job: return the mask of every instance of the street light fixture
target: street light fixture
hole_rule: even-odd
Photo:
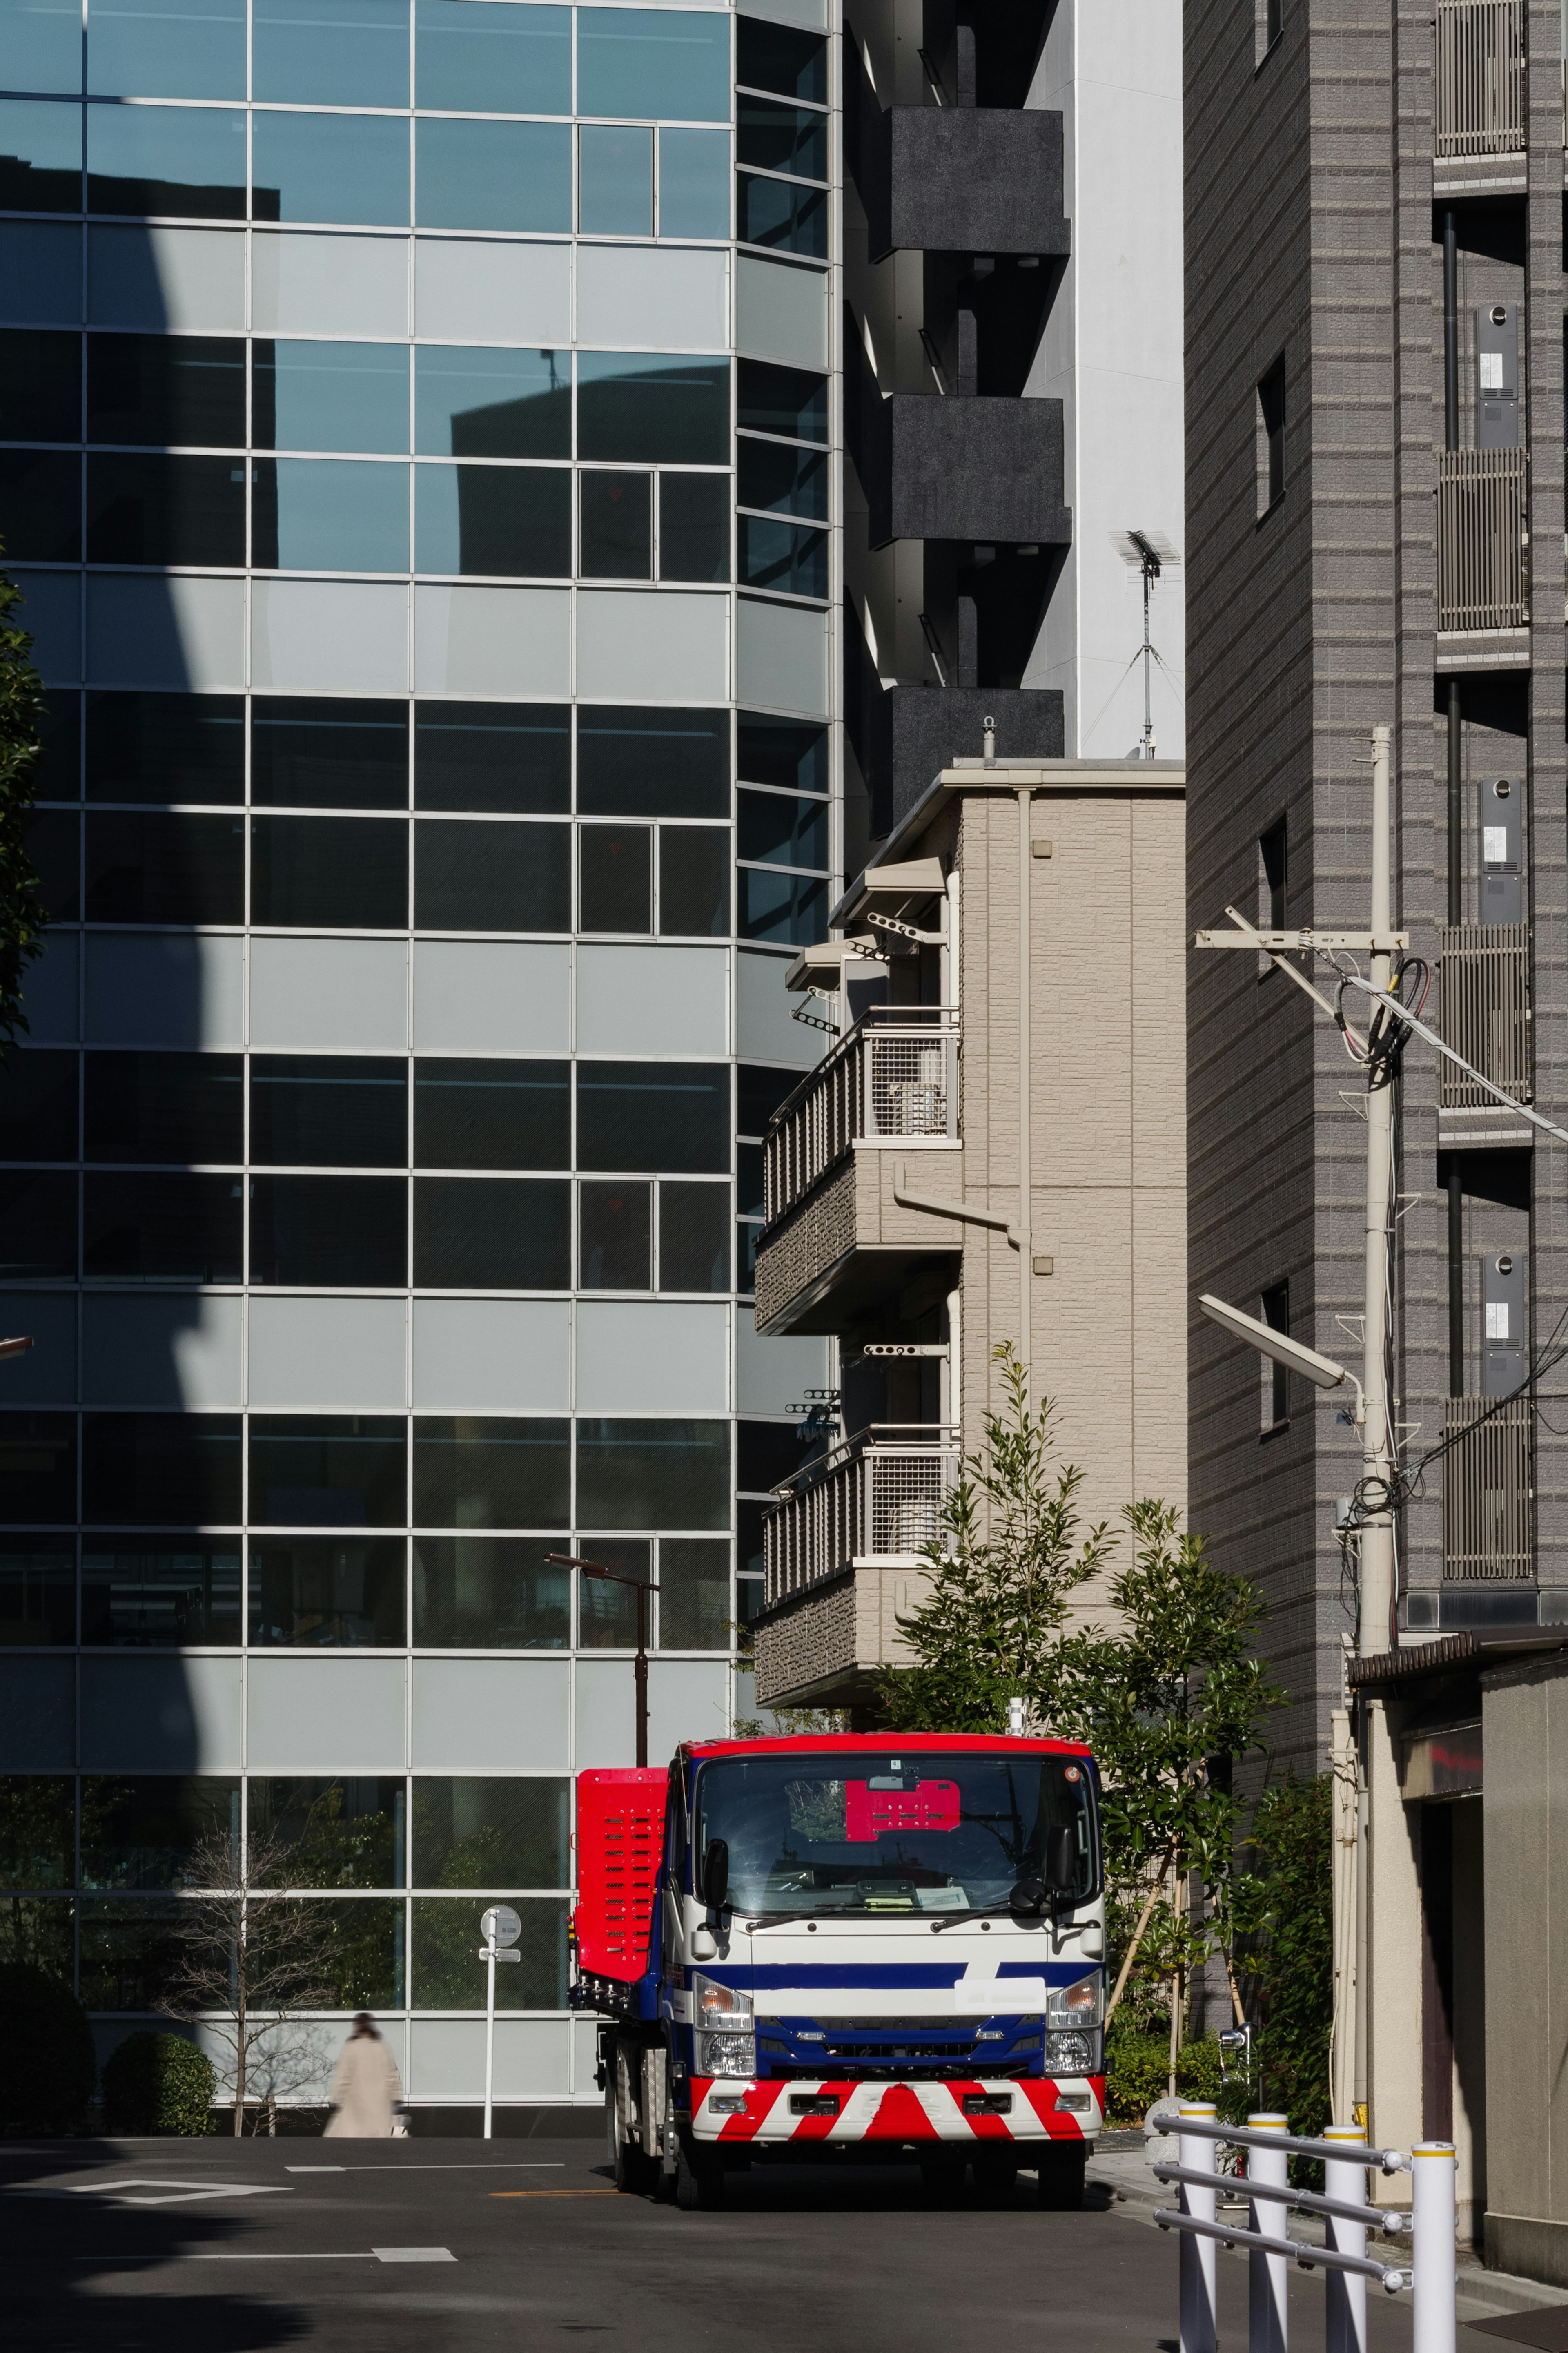
[[[0,1339],[0,1359],[19,1356],[34,1347],[34,1340],[31,1335]]]
[[[1342,1366],[1258,1318],[1253,1317],[1210,1294],[1203,1294],[1197,1302],[1203,1313],[1226,1331],[1268,1357],[1300,1374],[1321,1388],[1331,1389],[1350,1379],[1358,1398],[1357,1423],[1361,1419],[1362,1384]]]
[[[648,1582],[611,1569],[605,1565],[552,1551],[546,1556],[548,1563],[574,1567],[593,1580],[614,1583],[635,1592],[637,1607],[637,1630],[634,1669],[636,1719],[636,1766],[644,1768],[647,1764],[648,1703],[647,1698],[647,1612],[651,1588]]]

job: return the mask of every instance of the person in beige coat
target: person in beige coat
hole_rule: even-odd
[[[340,2057],[329,2093],[332,2110],[325,2128],[326,2137],[391,2137],[395,2132],[395,2105],[402,2101],[402,2085],[391,2052],[376,2030],[371,2012],[362,2010],[355,2016],[353,2031]]]

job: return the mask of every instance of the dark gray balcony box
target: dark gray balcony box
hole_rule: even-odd
[[[1063,132],[1059,112],[969,107],[879,107],[857,49],[850,51],[858,67],[858,88],[846,107],[847,161],[868,218],[870,259],[896,250],[1037,255],[1067,254],[1071,232],[1063,212]]]
[[[1064,545],[1071,542],[1070,514],[1064,505],[1063,406],[1055,399],[899,394],[882,397],[856,333],[846,338],[846,428],[851,457],[868,504],[868,543],[877,547],[895,539]]]
[[[1053,759],[1064,757],[1065,720],[1063,693],[1058,689],[880,687],[858,627],[850,627],[845,637],[846,721],[870,797],[871,837],[880,839],[914,807],[942,769],[959,757],[980,756],[984,750],[984,722],[994,718],[998,759]]]

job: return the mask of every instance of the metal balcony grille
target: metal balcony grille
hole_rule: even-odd
[[[954,1136],[957,1132],[957,1020],[950,1008],[880,1008],[855,1026],[775,1113],[764,1142],[765,1214],[770,1224],[791,1208],[842,1155],[859,1140]]]
[[[1445,1040],[1514,1100],[1528,1103],[1532,1095],[1532,1027],[1529,994],[1529,927],[1470,924],[1444,928],[1441,936],[1442,1029]],[[1496,1100],[1447,1060],[1443,1061],[1441,1103],[1444,1108],[1485,1107]]]
[[[1467,1397],[1447,1401],[1447,1435],[1469,1431],[1443,1459],[1444,1573],[1446,1579],[1518,1581],[1532,1574],[1532,1413],[1527,1399],[1512,1401],[1483,1420],[1494,1399]]]
[[[1525,19],[1523,0],[1437,0],[1436,28],[1435,153],[1440,158],[1522,153],[1526,146],[1525,76]]]
[[[1529,623],[1527,547],[1527,453],[1522,448],[1440,451],[1437,498],[1438,629],[1447,632],[1469,632],[1522,628]]]
[[[775,1491],[781,1499],[765,1515],[765,1599],[770,1605],[807,1588],[861,1558],[916,1558],[940,1535],[942,1504],[960,1476],[961,1454],[954,1432],[931,1426],[888,1426],[861,1432]]]

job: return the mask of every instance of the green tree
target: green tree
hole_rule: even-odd
[[[110,2131],[137,2136],[205,2136],[214,2132],[211,2104],[216,2087],[215,2070],[206,2056],[189,2040],[171,2034],[143,2031],[132,2033],[116,2046],[103,2068],[103,2099]]]
[[[1329,2046],[1332,2012],[1332,1775],[1289,1778],[1266,1788],[1257,1802],[1231,1895],[1237,1968],[1247,2006],[1260,2024],[1258,2049],[1262,2091],[1268,2103],[1289,2114],[1293,2132],[1312,2137],[1330,2121]]]
[[[12,580],[0,574],[0,1055],[28,1025],[20,1008],[24,966],[40,952],[46,919],[38,880],[26,846],[33,798],[42,705],[41,683],[30,659],[32,640],[15,617],[24,600]]]
[[[988,1732],[1005,1730],[1009,1696],[1034,1694],[1044,1702],[1041,1720],[1051,1721],[1052,1704],[1046,1691],[1074,1592],[1100,1570],[1109,1555],[1104,1526],[1082,1527],[1076,1502],[1085,1473],[1057,1460],[1052,1433],[1055,1408],[1047,1398],[1030,1408],[1026,1369],[1009,1343],[993,1352],[1002,1374],[1005,1405],[986,1414],[982,1448],[965,1460],[961,1476],[942,1507],[937,1531],[922,1549],[931,1575],[924,1603],[900,1624],[917,1662],[912,1668],[884,1670],[878,1692],[882,1720],[892,1729]]]

